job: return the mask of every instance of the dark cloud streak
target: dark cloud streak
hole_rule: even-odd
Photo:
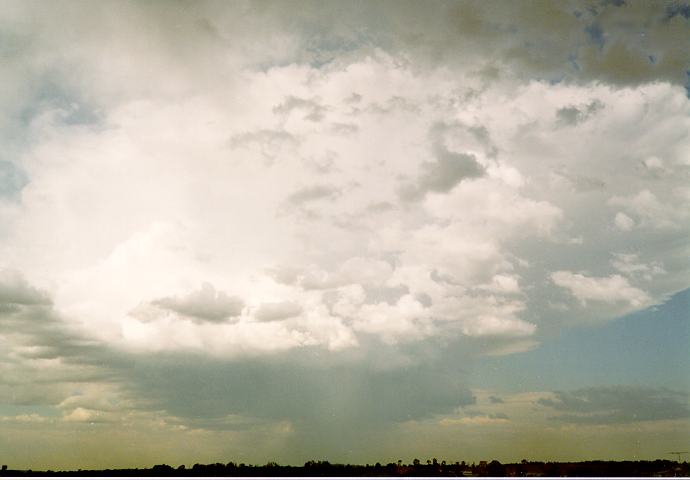
[[[567,423],[582,424],[613,424],[661,420],[676,420],[690,417],[690,398],[686,392],[681,392],[663,388],[657,388],[630,386],[610,386],[608,387],[591,387],[568,392],[560,391],[554,392],[555,398],[542,398],[536,403],[564,413],[551,418],[553,420]]]

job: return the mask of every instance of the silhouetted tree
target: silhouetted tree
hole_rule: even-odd
[[[487,466],[487,472],[488,476],[497,477],[502,477],[506,475],[506,470],[504,466],[500,462],[496,460],[492,460]]]

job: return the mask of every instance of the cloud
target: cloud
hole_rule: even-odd
[[[576,192],[580,193],[596,191],[604,191],[607,184],[600,179],[593,177],[565,171],[557,171],[552,173],[552,175],[555,184],[559,184],[563,183]]]
[[[665,270],[662,263],[658,261],[653,261],[649,263],[643,263],[639,261],[639,255],[634,253],[615,253],[611,262],[613,267],[620,272],[626,275],[634,277],[641,277],[650,282],[654,276],[665,274]]]
[[[651,299],[647,293],[638,288],[631,286],[627,278],[617,274],[606,277],[590,277],[580,273],[575,273],[568,271],[558,271],[551,274],[551,279],[555,285],[566,289],[584,305],[588,301],[608,303],[616,303],[620,302],[628,304],[630,307],[639,308],[649,305]]]
[[[63,419],[68,422],[87,423],[101,423],[107,421],[106,417],[102,413],[98,411],[86,409],[81,407],[79,407],[64,416]]]
[[[485,169],[477,160],[475,154],[453,152],[449,150],[439,140],[434,143],[433,150],[435,162],[426,162],[421,165],[421,173],[415,184],[402,186],[399,191],[400,197],[404,200],[409,201],[422,199],[428,192],[441,193],[447,193],[463,180],[482,177],[485,173]]]
[[[459,418],[444,418],[439,423],[444,427],[456,425],[475,426],[505,425],[511,422],[507,416],[499,414],[495,414],[485,415],[476,411],[475,414]]]
[[[115,380],[115,371],[129,362],[126,358],[108,346],[86,335],[79,329],[65,321],[55,309],[48,295],[32,286],[17,272],[3,272],[3,283],[13,285],[10,296],[6,290],[2,300],[21,308],[7,309],[0,313],[3,349],[0,353],[0,402],[6,405],[22,406],[26,409],[39,408],[40,414],[28,412],[24,417],[18,416],[14,420],[26,422],[48,422],[53,424],[59,420],[56,416],[63,407],[72,408],[83,406],[83,402],[70,401],[78,391],[87,391],[101,399],[113,399],[113,388],[108,388]],[[88,405],[93,407],[97,404],[89,401]]]
[[[297,316],[302,313],[303,309],[300,305],[290,302],[273,302],[269,303],[262,303],[254,314],[255,318],[260,321],[272,321],[281,320]]]
[[[296,110],[303,112],[305,120],[316,122],[322,121],[328,108],[320,104],[317,99],[306,99],[292,96],[288,96],[284,102],[274,107],[272,112],[279,114],[289,114]]]
[[[567,392],[561,391],[554,392],[554,398],[540,398],[537,403],[563,413],[551,419],[557,421],[578,424],[613,424],[650,421],[684,419],[690,417],[690,407],[687,393],[661,388],[656,388],[632,386],[612,386],[608,387],[593,387],[580,389]]]
[[[209,283],[204,283],[200,290],[181,296],[166,297],[154,300],[150,303],[156,306],[179,314],[201,322],[224,322],[241,314],[244,307],[244,302],[237,297],[229,296],[226,292],[218,291]]]
[[[24,186],[28,183],[25,173],[13,163],[6,161],[0,161],[0,199],[11,200],[16,200]]]
[[[322,200],[333,200],[337,198],[341,195],[340,189],[329,185],[314,185],[299,189],[288,196],[287,201],[290,204],[294,206],[300,206],[304,204]]]
[[[465,371],[486,355],[512,355],[549,342],[562,328],[607,320],[657,303],[690,286],[687,239],[690,107],[687,96],[688,31],[684,9],[657,2],[579,4],[575,2],[437,2],[434,9],[417,1],[385,1],[342,5],[324,2],[227,4],[200,2],[193,7],[112,2],[106,9],[61,2],[37,9],[18,1],[0,11],[0,36],[3,40],[3,87],[0,91],[0,138],[6,151],[0,163],[0,273],[0,401],[49,408],[62,435],[98,418],[115,422],[124,436],[146,424],[148,444],[165,450],[183,427],[221,459],[251,443],[257,456],[271,450],[346,455],[359,448],[371,455],[400,424],[438,424],[436,417],[474,403]],[[463,422],[500,422],[512,398],[501,394],[505,404],[487,402]]]
[[[681,209],[675,211],[661,202],[655,194],[650,191],[645,189],[634,195],[628,196],[614,196],[609,201],[609,205],[622,207],[639,218],[643,226],[650,226],[654,228],[671,228],[678,227],[678,220],[687,215],[687,210]],[[624,221],[626,225],[630,222]]]
[[[635,221],[623,212],[617,212],[614,219],[614,223],[617,228],[623,231],[628,231],[632,230],[635,225]]]
[[[556,111],[556,115],[559,122],[565,125],[573,126],[585,121],[595,114],[604,107],[602,102],[595,100],[584,106],[569,106],[560,108]]]
[[[178,355],[139,357],[134,367],[127,372],[132,386],[139,397],[146,398],[150,408],[163,412],[184,425],[200,427],[210,423],[210,430],[225,429],[235,431],[248,428],[236,425],[240,418],[259,424],[263,422],[288,422],[291,427],[289,444],[282,446],[292,455],[323,455],[331,458],[347,456],[362,434],[378,436],[406,421],[428,419],[474,403],[474,397],[466,386],[465,374],[458,369],[424,362],[409,364],[403,369],[380,368],[370,360],[358,363],[341,356],[343,363],[315,352],[286,352],[270,358],[226,362],[203,358],[192,359]],[[382,347],[381,358],[396,356],[396,352],[389,347]],[[236,419],[233,423],[225,420],[229,414]],[[176,372],[175,376],[163,374],[172,370]]]
[[[31,286],[18,272],[9,270],[0,270],[0,305],[50,305],[51,301],[46,292],[41,291]]]
[[[261,129],[254,131],[239,133],[231,137],[230,144],[233,148],[257,148],[265,158],[272,161],[285,151],[296,148],[299,144],[298,138],[288,132],[278,129]]]

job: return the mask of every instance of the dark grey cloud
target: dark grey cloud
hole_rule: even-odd
[[[503,420],[508,420],[509,416],[504,413],[500,412],[492,413],[487,414],[484,412],[473,410],[467,410],[463,412],[463,416],[471,418],[482,417],[486,417],[490,419]]]
[[[607,185],[604,181],[594,177],[571,172],[562,169],[553,172],[555,175],[566,181],[573,190],[580,193],[596,191],[601,191],[605,189]]]
[[[0,402],[18,405],[51,405],[66,412],[77,406],[111,413],[140,411],[164,415],[168,422],[210,430],[252,431],[277,421],[289,421],[293,429],[289,453],[340,458],[361,442],[362,435],[385,435],[399,423],[451,412],[475,401],[467,385],[465,373],[452,362],[441,359],[436,345],[395,347],[377,343],[378,347],[337,353],[311,348],[260,358],[229,360],[208,357],[202,353],[152,353],[120,351],[71,331],[50,305],[23,305],[20,310],[0,317],[3,330],[12,331],[22,340],[13,342],[14,347],[31,346],[31,351],[15,351],[12,359],[0,353],[0,372],[13,372],[12,376],[1,375]],[[111,384],[118,393],[121,404],[103,405],[92,398],[74,397],[75,385]],[[60,369],[44,373],[27,363],[36,358],[60,358]],[[272,315],[287,305],[275,304],[260,308]],[[187,296],[176,299],[176,307],[188,300]],[[398,365],[384,365],[397,357]],[[206,295],[190,295],[195,301]],[[414,351],[398,351],[408,347]]]
[[[384,202],[377,202],[369,204],[366,208],[367,212],[376,213],[381,213],[390,211],[395,209],[395,207],[392,203],[383,201]]]
[[[690,37],[687,27],[688,3],[669,0],[656,0],[619,3],[566,0],[523,0],[495,2],[438,0],[429,9],[427,3],[410,0],[387,0],[348,4],[346,8],[339,2],[305,0],[297,2],[255,2],[239,7],[216,2],[196,2],[193,16],[184,1],[170,5],[106,2],[109,8],[89,8],[77,3],[61,2],[50,8],[32,9],[35,39],[22,32],[8,19],[3,26],[8,45],[2,53],[13,59],[42,43],[55,49],[55,55],[40,64],[52,69],[63,47],[69,47],[74,40],[63,31],[75,31],[81,41],[101,42],[113,49],[106,39],[124,39],[119,43],[140,49],[144,58],[153,57],[174,65],[185,65],[184,75],[195,77],[205,86],[211,79],[227,81],[218,67],[228,48],[239,45],[247,64],[267,70],[276,65],[305,64],[320,68],[341,60],[347,61],[365,57],[377,49],[411,59],[418,68],[433,66],[464,66],[489,79],[499,77],[580,83],[603,82],[627,85],[658,81],[686,85],[690,54],[686,46]],[[69,28],[56,28],[50,23],[58,13]],[[286,36],[293,48],[270,48]],[[142,81],[150,70],[131,74]]]
[[[666,20],[672,20],[675,16],[680,16],[686,19],[690,19],[690,4],[685,2],[676,1],[667,5],[666,12]]]
[[[365,289],[365,303],[369,303],[372,304],[384,302],[393,305],[404,295],[409,293],[409,287],[403,284],[395,286],[370,286]]]
[[[475,400],[467,386],[464,371],[440,363],[421,361],[392,369],[378,369],[370,354],[361,358],[344,358],[357,353],[334,354],[316,348],[274,356],[270,358],[229,361],[179,354],[139,355],[135,366],[128,370],[128,387],[132,396],[147,399],[151,409],[164,412],[189,425],[214,425],[214,430],[223,427],[232,430],[246,428],[225,419],[230,415],[257,421],[289,421],[292,427],[291,448],[307,455],[326,455],[332,458],[341,458],[372,435],[386,434],[401,422],[421,419],[452,412],[459,407],[473,404]],[[400,353],[380,344],[379,356],[390,359]]]
[[[334,200],[341,195],[342,191],[338,188],[331,185],[312,185],[299,189],[288,196],[287,203],[294,206],[299,206],[304,204],[322,200]]]
[[[431,9],[424,3],[410,1],[388,2],[369,2],[344,10],[329,2],[304,2],[296,20],[307,31],[316,30],[324,39],[330,37],[328,25],[341,32],[349,25],[358,25],[356,32],[366,32],[365,36],[352,34],[353,41],[360,41],[359,49],[365,51],[373,45],[395,53],[402,52],[411,57],[422,67],[440,65],[473,65],[477,72],[491,73],[485,79],[504,76],[560,82],[588,83],[597,81],[625,85],[631,85],[662,80],[681,85],[686,85],[690,54],[684,46],[690,39],[685,13],[688,9],[686,3],[663,0],[618,3],[604,2],[599,3],[568,0],[521,0],[512,2],[452,1],[437,1]],[[277,12],[286,8],[278,6]]]
[[[476,155],[468,151],[464,152],[454,151],[446,146],[451,139],[458,143],[461,149],[465,148],[472,151],[482,151],[489,158],[495,157],[498,152],[496,148],[492,143],[486,128],[481,125],[467,125],[456,122],[451,123],[437,122],[429,130],[434,161],[421,163],[421,171],[417,179],[411,183],[405,184],[399,188],[398,193],[401,199],[407,201],[415,201],[423,199],[428,192],[447,193],[462,181],[481,177],[485,175],[485,167],[477,161]]]
[[[366,111],[376,114],[388,114],[395,111],[404,111],[412,113],[420,112],[419,106],[407,99],[399,96],[394,96],[381,103],[374,102],[366,107]]]
[[[151,303],[156,306],[172,311],[197,321],[216,322],[226,322],[232,317],[240,316],[244,307],[244,302],[238,297],[231,296],[224,292],[218,291],[209,283],[204,283],[200,290],[188,294],[183,296],[175,296],[162,298],[155,300]]]
[[[51,379],[40,380],[41,374],[32,379],[37,383],[97,380],[110,377],[113,372],[108,369],[130,365],[127,356],[114,350],[96,339],[84,335],[71,326],[53,307],[51,302],[48,298],[43,304],[14,304],[16,308],[0,311],[0,326],[7,334],[9,350],[5,353],[13,352],[11,356],[0,355],[0,367],[12,364],[21,365],[23,360],[49,359],[62,359],[64,369],[58,372],[51,371]],[[95,369],[81,369],[76,367],[95,367]],[[21,381],[33,381],[28,376]]]
[[[302,307],[295,303],[287,301],[285,302],[262,303],[257,310],[254,316],[258,321],[272,321],[281,320],[297,316],[302,313]]]
[[[589,36],[591,42],[598,46],[599,48],[603,48],[606,40],[606,37],[599,23],[595,21],[584,28],[585,33]]]
[[[436,161],[423,163],[421,167],[422,171],[416,183],[405,185],[399,189],[400,198],[407,201],[413,201],[423,199],[428,192],[441,193],[447,193],[463,180],[482,177],[485,173],[484,167],[478,163],[474,154],[453,152],[449,150],[440,142],[436,142],[433,151]]]
[[[49,305],[51,301],[47,294],[33,287],[17,272],[6,270],[0,271],[0,305]]]
[[[572,105],[561,108],[557,110],[556,115],[558,122],[564,125],[573,126],[581,123],[587,120],[594,115],[605,106],[602,102],[596,100],[586,105],[580,106],[576,106]]]
[[[3,333],[3,346],[0,350],[0,403],[11,405],[36,406],[56,406],[75,392],[76,386],[97,383],[119,382],[121,369],[129,365],[130,360],[126,355],[117,352],[95,339],[84,336],[71,327],[54,309],[48,295],[32,286],[17,273],[3,272],[2,300],[0,300],[0,329]],[[46,363],[41,360],[59,360],[59,363],[51,362]]]
[[[335,133],[342,135],[350,135],[358,132],[359,128],[356,124],[350,123],[346,123],[336,122],[331,125],[331,130]]]
[[[537,403],[563,413],[551,419],[568,423],[591,424],[612,424],[659,420],[676,420],[690,417],[690,398],[687,393],[663,388],[656,388],[633,386],[610,386],[585,388],[566,392],[560,391],[554,392],[555,398],[541,398]]]
[[[415,299],[421,303],[424,307],[431,307],[433,304],[433,300],[427,293],[421,292],[415,295]]]

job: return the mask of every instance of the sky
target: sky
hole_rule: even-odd
[[[453,462],[676,458],[668,452],[690,450],[690,47],[690,4],[683,1],[391,1],[113,2],[0,0],[0,463],[19,469],[117,468],[223,462],[301,464],[311,459],[360,464],[435,457]]]

